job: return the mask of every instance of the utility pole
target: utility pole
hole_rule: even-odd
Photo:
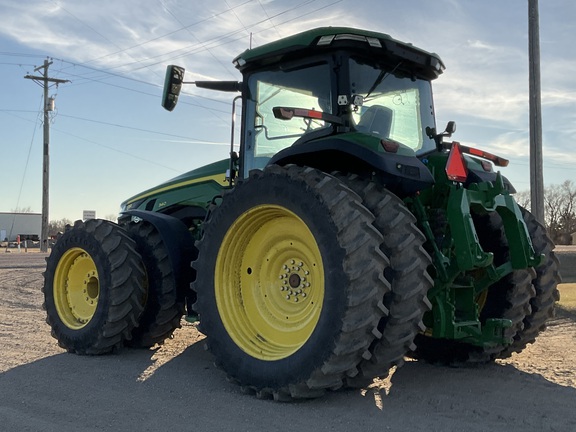
[[[538,4],[538,0],[528,0],[529,36],[529,99],[530,103],[529,107],[530,111],[530,170],[531,210],[537,220],[544,225],[544,196],[543,173],[542,132],[541,105],[540,68],[539,20]]]
[[[44,113],[43,136],[43,166],[42,189],[42,204],[40,250],[47,253],[48,245],[48,229],[49,207],[49,113],[52,109],[48,97],[48,90],[51,83],[59,84],[69,82],[69,80],[65,80],[48,77],[48,68],[53,62],[46,59],[43,65],[34,69],[34,73],[42,69],[44,70],[42,76],[25,75],[24,79],[31,79],[43,86],[44,94]]]

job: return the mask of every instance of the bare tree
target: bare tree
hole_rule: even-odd
[[[16,209],[12,209],[11,212],[14,213],[32,213],[34,212],[32,208],[29,205],[28,207],[24,207],[20,208],[21,207],[16,207]]]
[[[544,193],[545,217],[545,224],[549,234],[553,241],[557,244],[572,244],[572,239],[571,234],[576,232],[576,185],[571,180],[567,180],[559,185],[552,185],[545,188]],[[530,195],[528,191],[522,191],[515,195],[516,200],[521,206],[530,209]]]
[[[60,232],[64,232],[66,225],[71,225],[72,221],[66,218],[62,218],[64,219],[50,221],[48,225],[48,236],[51,237],[55,237]]]
[[[514,197],[519,206],[520,206],[526,209],[531,210],[531,198],[530,191],[520,191],[515,194]]]
[[[555,216],[554,225],[550,224],[557,230],[553,234],[553,239],[560,244],[571,244],[571,234],[576,232],[576,186],[571,180],[567,180],[559,186],[555,186],[554,192],[560,196],[560,198],[557,202],[553,203],[557,205],[553,212]]]

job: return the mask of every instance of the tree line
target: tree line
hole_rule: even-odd
[[[59,233],[63,233],[68,225],[72,226],[74,223],[73,221],[67,218],[61,218],[63,219],[49,221],[48,228],[48,237],[55,238]],[[108,215],[103,218],[114,222],[118,221],[117,220],[117,216],[113,214]]]
[[[572,235],[576,233],[576,185],[570,180],[566,180],[562,184],[549,186],[544,189],[545,225],[549,235],[555,244],[568,245],[573,244],[573,239]],[[515,197],[519,205],[524,207],[530,209],[530,191],[524,191],[516,194]]]

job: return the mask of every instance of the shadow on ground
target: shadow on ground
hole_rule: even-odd
[[[391,385],[359,390],[332,392],[322,399],[290,404],[259,400],[252,396],[242,394],[239,387],[227,381],[224,374],[213,366],[211,355],[203,350],[203,342],[198,342],[160,366],[155,363],[152,350],[128,350],[118,355],[95,357],[85,357],[62,353],[0,373],[0,418],[4,422],[0,429],[10,431],[166,431],[311,431],[478,431],[496,430],[521,431],[576,430],[576,389],[557,385],[536,374],[528,374],[508,365],[495,364],[459,369],[440,367],[418,362],[409,362],[392,376]]]

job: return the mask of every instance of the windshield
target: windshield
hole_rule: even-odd
[[[254,153],[254,157],[270,157],[279,151],[291,145],[304,134],[316,129],[328,126],[322,120],[297,118],[288,121],[274,118],[273,108],[277,106],[302,108],[325,112],[331,112],[330,69],[326,63],[313,66],[285,71],[281,70],[259,72],[251,76],[249,82],[252,106],[250,110],[253,115]]]
[[[426,135],[426,127],[434,128],[435,124],[430,83],[426,80],[414,79],[383,71],[373,66],[350,59],[350,73],[351,93],[363,96],[364,100],[363,105],[353,115],[356,130],[382,138],[388,138],[399,142],[413,149],[418,153],[422,153],[435,149],[435,142]]]

